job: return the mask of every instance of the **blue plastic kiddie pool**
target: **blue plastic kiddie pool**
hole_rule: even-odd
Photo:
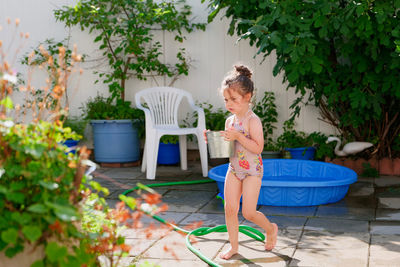
[[[348,168],[334,164],[316,161],[287,159],[263,159],[264,170],[264,174],[258,202],[259,205],[284,206],[307,206],[324,204],[336,202],[342,199],[348,191],[349,185],[357,181],[357,174],[352,170]],[[225,177],[228,167],[228,163],[212,168],[207,175],[216,182],[221,195],[223,196]]]

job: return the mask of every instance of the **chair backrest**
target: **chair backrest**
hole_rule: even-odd
[[[140,107],[141,99],[143,98],[145,104],[150,111],[153,123],[156,125],[171,126],[178,126],[178,109],[183,97],[187,97],[190,104],[194,102],[193,101],[191,94],[186,91],[179,89],[171,87],[154,87],[152,88],[148,88],[136,93],[135,97],[136,105]]]

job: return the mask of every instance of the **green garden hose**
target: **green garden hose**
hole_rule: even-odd
[[[227,228],[226,225],[221,225],[213,227],[201,227],[191,231],[186,230],[175,225],[154,214],[151,214],[151,212],[146,211],[139,207],[140,210],[149,216],[158,221],[162,223],[170,226],[176,231],[186,234],[186,244],[187,248],[202,260],[208,264],[213,267],[221,267],[220,265],[214,262],[205,256],[199,251],[193,247],[190,241],[190,236],[201,236],[206,235],[213,232],[227,232]],[[265,236],[259,231],[249,226],[243,225],[239,225],[239,232],[240,232],[258,241],[264,242]],[[208,179],[206,180],[184,181],[171,182],[154,184],[146,185],[148,187],[158,187],[176,185],[198,184],[216,182],[212,180]],[[138,186],[121,193],[124,195],[126,195],[135,190],[136,190],[142,187]]]

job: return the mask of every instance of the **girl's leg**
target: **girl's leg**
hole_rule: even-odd
[[[266,218],[264,214],[256,210],[261,184],[262,180],[258,177],[253,176],[249,176],[243,180],[243,192],[242,213],[245,218],[250,221],[256,224],[265,230],[267,238],[265,245],[265,250],[272,250],[275,246],[277,239],[278,228],[276,224],[271,222]]]
[[[242,193],[242,183],[235,175],[228,171],[226,176],[224,192],[225,204],[225,219],[230,242],[231,248],[227,250],[220,254],[221,259],[228,259],[238,252],[238,214],[240,202],[240,198]]]

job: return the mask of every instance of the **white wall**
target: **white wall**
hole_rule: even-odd
[[[194,61],[188,76],[181,77],[173,86],[187,90],[193,94],[194,99],[200,102],[208,102],[216,106],[223,106],[222,98],[217,94],[217,89],[226,73],[231,70],[233,63],[241,62],[253,68],[255,85],[258,90],[257,94],[260,98],[265,90],[275,92],[277,101],[279,118],[275,135],[279,135],[282,131],[282,124],[290,115],[289,107],[295,96],[293,90],[285,91],[286,85],[282,83],[282,76],[273,77],[272,72],[275,61],[275,55],[270,56],[261,64],[262,56],[253,57],[257,49],[251,46],[244,40],[236,44],[237,37],[227,35],[229,20],[217,18],[208,25],[205,32],[197,31],[187,36],[188,40],[183,43],[186,48],[188,54]],[[97,44],[93,44],[93,36],[76,28],[68,29],[61,23],[56,21],[53,14],[54,9],[75,3],[77,0],[0,0],[0,25],[4,26],[0,34],[0,40],[7,44],[10,40],[12,34],[6,25],[6,18],[9,17],[13,20],[19,17],[21,21],[18,31],[29,32],[30,38],[24,46],[25,52],[47,38],[53,38],[58,41],[71,35],[71,44],[76,43],[78,47],[78,52],[89,55],[88,60],[96,58]],[[83,64],[84,72],[79,81],[79,89],[70,93],[70,106],[72,115],[80,114],[79,108],[86,99],[99,93],[108,95],[108,88],[101,83],[93,84],[98,77],[92,73],[93,62]],[[297,129],[308,132],[319,131],[329,134],[335,132],[332,127],[318,119],[319,115],[317,108],[309,106],[304,108],[297,122]],[[126,98],[133,102],[135,93],[141,89],[157,85],[152,81],[140,81],[132,79],[127,84]],[[170,34],[161,33],[157,38],[163,42],[165,51],[165,57],[167,61],[174,58],[177,47]],[[188,0],[188,4],[192,5],[196,21],[206,21],[207,15],[206,4],[201,4],[199,0]],[[159,85],[163,85],[162,77]]]

